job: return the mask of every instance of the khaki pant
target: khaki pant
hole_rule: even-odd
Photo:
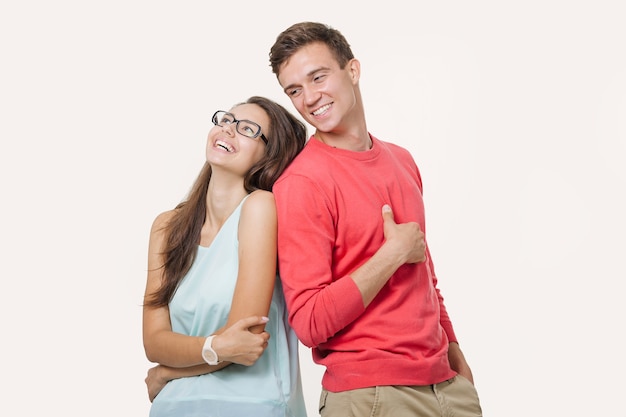
[[[333,393],[323,389],[320,397],[319,410],[321,417],[466,417],[482,417],[482,412],[477,393],[473,383],[458,374],[456,377],[438,384],[426,386],[380,386]]]

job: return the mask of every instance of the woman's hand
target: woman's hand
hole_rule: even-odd
[[[212,342],[212,346],[218,356],[219,361],[235,363],[247,366],[253,365],[261,356],[267,347],[270,336],[268,332],[254,333],[249,329],[254,327],[266,324],[269,319],[266,317],[253,316],[247,318],[241,319],[214,337]]]
[[[167,383],[169,380],[165,374],[165,370],[163,365],[158,365],[149,369],[146,377],[145,381],[148,391],[149,399],[151,403],[154,399]]]

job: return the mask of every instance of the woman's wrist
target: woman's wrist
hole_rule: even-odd
[[[202,350],[202,356],[206,363],[210,365],[216,365],[221,362],[219,355],[215,349],[214,344],[219,335],[211,335],[206,338]]]

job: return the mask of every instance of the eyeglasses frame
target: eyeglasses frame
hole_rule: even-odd
[[[243,119],[239,120],[235,118],[235,117],[232,113],[222,110],[217,110],[212,117],[212,121],[214,125],[219,126],[217,118],[218,113],[222,113],[232,116],[233,122],[229,124],[235,124],[235,130],[240,134],[248,138],[253,139],[259,137],[263,140],[266,145],[268,144],[268,140],[262,132],[261,126],[257,123],[249,120]],[[253,124],[259,127],[258,133],[253,136],[249,136],[240,132],[238,129],[239,125],[239,122],[245,122]]]

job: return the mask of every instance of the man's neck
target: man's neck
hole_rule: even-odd
[[[357,152],[368,151],[372,146],[372,140],[367,132],[363,135],[356,136],[347,134],[343,135],[333,134],[332,133],[316,131],[314,134],[314,138],[323,143],[334,148],[342,149]]]

